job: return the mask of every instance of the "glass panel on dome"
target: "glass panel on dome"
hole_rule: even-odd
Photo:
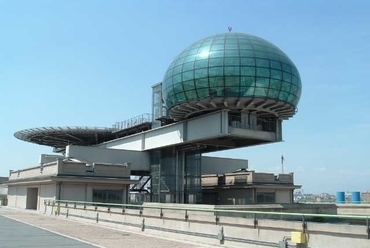
[[[222,86],[223,88],[224,84],[224,78],[222,77],[211,77],[210,76],[209,81],[210,88],[220,87]]]
[[[195,63],[195,69],[204,68],[208,67],[208,59],[203,59],[201,60],[196,60]]]
[[[271,60],[279,61],[279,56],[276,54],[272,52],[270,52],[269,55],[268,55]],[[276,69],[281,69],[279,68],[278,68]]]
[[[269,56],[268,53],[263,52],[255,51],[255,57],[258,58],[269,60]]]
[[[183,83],[183,87],[184,91],[187,91],[195,89],[194,81],[192,80],[188,80],[190,81],[184,81]]]
[[[204,69],[198,69],[194,71],[195,77],[196,78],[200,78],[207,77],[208,75],[208,71],[205,67]]]
[[[181,58],[177,60],[174,66],[182,65],[184,61],[184,58]]]
[[[195,85],[197,89],[204,88],[209,88],[208,79],[209,78],[202,78],[200,79],[196,79],[195,81]]]
[[[255,66],[255,59],[253,58],[242,58],[240,59],[241,61],[241,65],[248,66]]]
[[[195,90],[191,90],[193,91],[185,91],[185,95],[188,101],[192,100],[196,100],[197,98],[197,94]]]
[[[268,92],[268,97],[272,98],[273,99],[278,99],[278,98],[280,91],[278,90],[272,89],[270,88]]]
[[[240,93],[239,91],[239,87],[229,87],[225,88],[225,93],[224,91],[225,97],[239,97]]]
[[[280,62],[274,61],[270,61],[270,68],[274,69],[281,70],[281,66]]]
[[[222,44],[212,44],[211,49],[211,51],[220,50],[224,50],[224,45]]]
[[[281,90],[283,91],[290,92],[291,86],[291,84],[289,83],[287,83],[283,81],[282,84],[282,89]]]
[[[176,84],[181,82],[182,81],[181,77],[182,79],[182,74],[176,74],[178,75],[174,75],[173,78],[173,84]]]
[[[225,42],[224,39],[215,39],[213,42],[214,45],[218,44],[216,45],[222,44],[223,46]]]
[[[260,67],[264,67],[268,68],[270,67],[269,64],[269,60],[264,59],[256,58],[256,66]]]
[[[184,92],[183,92],[176,94],[176,97],[178,101],[179,102],[181,102],[179,103],[186,101],[186,100]]]
[[[218,50],[220,51],[211,51],[209,55],[209,58],[223,58],[224,56],[224,51],[222,50]]]
[[[210,97],[209,90],[209,88],[203,88],[199,89],[198,87],[197,92],[198,98],[203,98]]]
[[[295,97],[294,95],[290,94],[287,99],[288,102],[292,104],[294,103]]]
[[[259,87],[264,87],[268,88],[269,86],[269,78],[264,78],[256,77],[256,86]]]
[[[243,42],[242,43],[239,39],[239,49],[249,50],[253,50],[253,48],[251,44],[247,44]]]
[[[191,55],[195,55],[198,51],[199,47],[197,48],[192,48],[192,49],[188,51],[187,56]]]
[[[184,63],[183,66],[182,70],[185,72],[186,71],[193,70],[194,68],[194,62],[189,62],[191,63]]]
[[[256,67],[256,70],[257,74],[255,75],[262,77],[270,77],[270,69],[264,68],[262,68]]]
[[[225,58],[224,61],[224,65],[227,66],[239,66],[240,62],[239,58]]]
[[[290,65],[283,63],[282,62],[282,67],[283,71],[291,73],[291,69]]]
[[[287,82],[291,82],[292,78],[291,79],[291,74],[284,72],[283,73],[283,80]]]
[[[235,66],[236,67],[224,67],[224,75],[227,76],[232,76],[239,75],[240,68]]]
[[[182,80],[185,81],[190,80],[194,78],[194,71],[188,71],[183,73],[182,74]]]
[[[219,66],[223,66],[223,58],[212,58],[214,59],[209,59],[209,67]]]
[[[225,87],[239,87],[239,77],[225,77]]]
[[[253,51],[247,50],[239,50],[240,56],[243,57],[247,57],[254,58],[255,56]]]
[[[236,43],[226,43],[225,45],[225,49],[238,49],[238,44]]]
[[[282,85],[282,82],[279,80],[274,79],[270,79],[270,83],[269,88],[274,89],[280,90]]]
[[[282,78],[282,71],[271,69],[270,70],[271,74],[271,78],[277,79],[281,80]]]
[[[195,55],[191,55],[184,58],[184,63],[191,62],[195,61],[196,56]]]
[[[283,101],[287,101],[288,95],[289,97],[289,93],[284,91],[281,91],[279,95],[279,99]]]
[[[224,74],[224,67],[213,67],[209,68],[209,76],[223,76]]]
[[[175,93],[183,92],[183,88],[181,83],[177,83],[179,84],[174,84],[173,87]]]
[[[240,80],[240,86],[243,87],[249,87],[247,88],[254,86],[255,84],[255,77],[241,77]]]
[[[241,73],[240,71],[241,76],[255,76],[255,67],[246,67],[242,66],[244,67],[240,67],[241,71]]]
[[[291,86],[290,93],[294,94],[295,96],[297,94],[298,88],[296,85],[292,84]]]
[[[239,50],[225,50],[225,57],[239,57]]]
[[[210,89],[211,91],[211,96],[214,97],[223,97],[225,96],[224,91],[224,87],[215,87]]]
[[[173,75],[177,74],[181,72],[182,72],[182,66],[181,65],[179,66],[174,67],[173,71]]]
[[[258,97],[266,97],[267,95],[267,90],[268,92],[267,88],[256,87],[254,93],[255,96]]]

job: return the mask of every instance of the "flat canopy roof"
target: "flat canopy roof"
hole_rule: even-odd
[[[113,133],[114,129],[110,128],[88,127],[41,127],[39,128],[35,128],[22,130],[15,133],[14,136],[19,139],[25,141],[42,145],[49,146],[53,147],[57,149],[65,149],[66,145],[71,145],[90,146],[94,145],[111,140],[116,139],[117,135]]]

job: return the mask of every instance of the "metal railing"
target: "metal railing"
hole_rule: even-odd
[[[145,114],[140,115],[124,121],[118,122],[117,122],[112,126],[113,130],[120,130],[129,128],[145,123],[151,122],[152,120],[151,116],[149,113],[145,113]]]

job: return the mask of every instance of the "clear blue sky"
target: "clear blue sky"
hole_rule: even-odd
[[[114,123],[150,111],[151,97],[151,85],[161,81],[167,67],[175,56],[194,41],[216,33],[226,32],[228,26],[232,26],[234,31],[250,33],[265,38],[280,47],[295,63],[301,74],[303,89],[298,114],[291,120],[284,122],[283,132],[285,142],[219,153],[216,155],[249,159],[251,168],[259,171],[280,172],[280,154],[285,156],[286,171],[295,172],[296,183],[302,184],[305,192],[327,192],[361,190],[370,190],[370,165],[369,161],[370,143],[370,14],[370,1],[245,1],[198,0],[194,1],[136,0],[130,1],[102,0],[18,1],[0,1],[0,130],[1,134],[0,151],[1,160],[0,175],[7,176],[9,170],[37,165],[39,153],[51,153],[51,148],[20,141],[12,137],[15,131],[31,127],[76,125],[91,126],[110,126]]]

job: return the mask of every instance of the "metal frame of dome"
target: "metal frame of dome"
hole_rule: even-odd
[[[181,52],[174,60],[168,68],[163,81],[163,94],[170,116],[177,120],[185,119],[206,112],[222,109],[228,109],[232,111],[246,111],[254,113],[263,118],[288,119],[296,113],[302,87],[298,70],[286,54],[273,44],[261,38],[247,34],[230,32],[207,37],[194,43]]]
[[[15,133],[14,136],[19,139],[25,141],[42,145],[49,146],[53,147],[57,149],[64,149],[68,145],[73,145],[90,146],[114,139],[117,136],[111,131],[115,130],[111,128],[87,127],[43,127],[39,128],[25,129]]]

